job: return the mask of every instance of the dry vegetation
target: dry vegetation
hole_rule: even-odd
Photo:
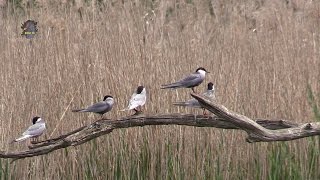
[[[197,90],[202,92],[207,82],[212,81],[216,86],[218,101],[230,109],[252,118],[277,118],[290,119],[300,122],[316,121],[307,100],[307,83],[316,92],[320,92],[320,5],[319,1],[281,0],[231,1],[216,0],[210,1],[188,1],[134,1],[94,3],[77,1],[73,4],[67,0],[58,4],[41,1],[35,6],[22,5],[26,11],[16,7],[13,14],[11,6],[1,9],[0,28],[1,33],[0,40],[0,113],[1,123],[0,134],[1,150],[10,151],[27,148],[25,143],[9,144],[11,140],[19,135],[31,122],[32,116],[39,115],[46,120],[48,129],[44,138],[54,137],[96,120],[99,116],[87,114],[73,114],[70,109],[87,105],[100,100],[106,94],[114,95],[117,102],[112,112],[105,117],[116,118],[129,114],[118,111],[127,105],[127,100],[138,84],[146,85],[149,94],[145,113],[150,114],[158,113],[189,112],[201,113],[201,111],[172,107],[171,102],[189,98],[190,90],[181,89],[176,91],[160,90],[160,85],[179,78],[201,66],[212,72]],[[20,160],[8,165],[8,160],[1,160],[2,170],[0,174],[2,178],[19,179],[177,179],[287,179],[316,179],[320,177],[318,170],[319,158],[313,161],[313,151],[319,151],[318,139],[305,139],[282,143],[265,143],[249,144],[243,141],[245,133],[234,130],[223,130],[212,128],[197,128],[177,126],[136,128],[117,131],[108,136],[97,139],[81,146],[60,150],[46,156]],[[21,36],[20,24],[29,18],[38,21],[39,34],[31,42]]]

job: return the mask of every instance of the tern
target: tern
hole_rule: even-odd
[[[146,91],[145,87],[141,86],[138,86],[137,90],[133,93],[129,102],[128,107],[120,111],[133,110],[135,111],[135,114],[142,112],[142,107],[146,102]]]
[[[195,72],[191,74],[176,82],[164,85],[162,85],[161,89],[166,89],[170,88],[174,89],[181,88],[191,88],[194,93],[194,87],[195,87],[201,84],[205,78],[206,73],[210,73],[207,70],[201,67],[199,67]]]
[[[110,111],[111,111],[112,107],[113,107],[114,101],[113,97],[109,95],[105,95],[107,96],[104,96],[103,101],[101,101],[90,106],[86,108],[80,109],[76,109],[71,111],[74,112],[91,112],[96,113],[101,115],[101,117],[106,113]]]
[[[215,99],[215,90],[214,86],[212,82],[209,82],[207,86],[206,92],[202,93],[202,97],[203,96],[209,100],[212,101],[216,100]],[[198,108],[202,108],[198,101],[195,99],[193,98],[184,102],[176,102],[172,104],[174,105],[188,107]],[[205,115],[205,108],[203,112]]]
[[[22,136],[14,140],[13,142],[18,142],[23,141],[29,138],[36,138],[43,134],[43,133],[46,129],[45,121],[41,118],[37,116],[32,119],[32,121],[33,125],[29,126],[27,130],[22,134]]]

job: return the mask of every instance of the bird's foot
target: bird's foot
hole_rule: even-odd
[[[30,144],[37,144],[38,143],[38,139],[34,138],[36,139],[30,139]]]
[[[141,111],[137,111],[133,114],[132,115],[132,116],[136,116],[144,113]]]
[[[136,109],[132,109],[136,112],[130,116],[136,116],[142,114],[143,112]]]
[[[209,115],[206,110],[207,109],[203,109],[203,116],[205,117],[209,117]]]

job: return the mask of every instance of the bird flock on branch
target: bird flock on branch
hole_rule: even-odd
[[[196,71],[173,83],[166,84],[161,86],[161,89],[167,89],[190,88],[195,93],[194,87],[199,86],[204,80],[207,72],[209,73],[206,69],[199,67]],[[130,99],[127,107],[120,111],[129,111],[133,110],[135,115],[142,113],[142,107],[145,105],[147,97],[147,92],[145,86],[138,86],[134,93],[132,95]],[[32,119],[32,125],[28,127],[21,137],[15,139],[11,142],[20,142],[31,138],[35,139],[42,135],[46,129],[45,121],[40,117],[37,116]],[[113,107],[114,103],[114,98],[110,95],[105,95],[102,101],[96,103],[84,108],[76,109],[72,110],[72,112],[90,112],[100,114],[102,119],[104,114],[111,111]],[[173,105],[187,107],[202,108],[198,101],[192,98],[186,101],[173,103]],[[209,82],[206,91],[202,95],[206,98],[210,100],[215,100],[215,91],[213,83]],[[32,22],[27,21],[23,26],[25,36],[28,35],[27,38],[33,38],[34,34],[30,33],[26,33],[28,28],[32,27]],[[35,32],[37,31],[36,27],[29,31],[33,30]],[[203,109],[203,114],[206,115],[204,107]]]

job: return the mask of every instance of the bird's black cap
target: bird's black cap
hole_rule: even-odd
[[[208,90],[213,90],[213,84],[214,83],[210,82],[208,84]]]
[[[36,122],[40,117],[37,116],[33,118],[32,121],[33,124],[36,124]]]
[[[136,93],[139,94],[143,91],[144,87],[142,86],[138,86]]]
[[[114,98],[110,95],[108,95],[104,96],[103,102],[104,101],[108,98]]]
[[[198,72],[200,70],[202,70],[208,73],[209,73],[205,68],[201,67],[200,67],[195,71]]]

